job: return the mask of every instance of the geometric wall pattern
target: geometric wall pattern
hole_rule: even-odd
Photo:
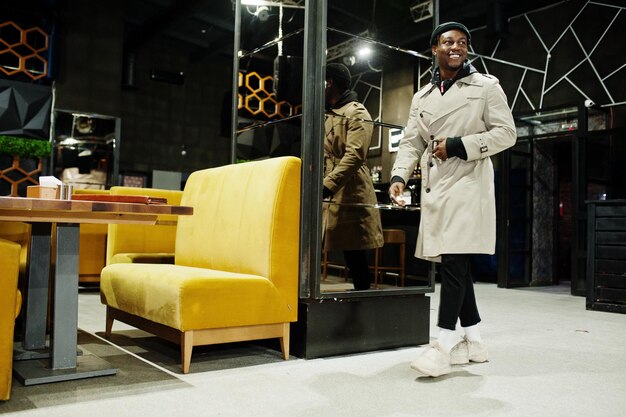
[[[16,82],[0,79],[0,134],[49,140],[50,119],[50,115],[52,103],[52,93],[50,87],[30,84],[28,83]]]
[[[25,158],[21,158],[18,156],[0,155],[0,195],[5,196],[26,196],[26,190],[29,185],[39,185],[38,179],[43,169],[43,164],[41,159]]]
[[[472,43],[469,54],[470,61],[479,71],[492,74],[499,78],[514,113],[559,106],[590,100],[603,108],[626,104],[626,57],[621,50],[626,31],[626,6],[623,0],[605,0],[601,1],[572,1],[562,2],[546,8],[527,13],[508,19],[508,36],[498,38],[488,34],[486,28],[471,29]],[[429,81],[430,71],[420,74],[420,81],[422,85]]]
[[[36,26],[25,30],[14,22],[2,22],[0,25],[0,71],[8,76],[12,76],[18,74],[25,74],[33,80],[37,80],[48,75],[48,62],[41,54],[47,52],[49,45],[49,35]]]
[[[283,118],[297,114],[300,111],[301,105],[294,106],[285,100],[278,102],[273,91],[273,76],[268,76],[262,77],[256,72],[249,72],[244,75],[239,71],[238,82],[239,91],[238,94],[238,109],[244,109],[252,115],[256,116],[263,115],[269,119],[278,118]]]

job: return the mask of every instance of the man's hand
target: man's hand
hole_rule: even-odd
[[[400,197],[402,197],[405,186],[406,185],[401,182],[395,182],[390,185],[389,191],[389,195],[392,202],[393,203],[402,206],[406,205],[405,204],[404,200]]]
[[[446,138],[444,137],[440,137],[436,139],[435,140],[436,146],[434,143],[433,152],[433,156],[438,159],[444,162],[447,158],[446,142]]]

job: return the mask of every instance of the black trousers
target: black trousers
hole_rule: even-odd
[[[451,330],[455,330],[457,321],[459,318],[462,327],[468,327],[476,324],[481,321],[478,310],[475,297],[473,281],[473,277],[471,271],[471,261],[472,255],[466,254],[443,254],[440,270],[441,289],[438,322],[438,327]]]
[[[355,290],[366,290],[370,288],[371,280],[366,253],[366,250],[346,250],[343,252],[346,265],[351,274]]]

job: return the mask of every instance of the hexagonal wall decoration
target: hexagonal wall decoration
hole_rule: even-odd
[[[48,50],[49,44],[49,38],[48,34],[38,27],[24,28],[14,22],[0,22],[0,71],[9,76],[13,76],[17,74],[22,73],[35,80],[48,76],[48,64],[47,60],[43,54]]]

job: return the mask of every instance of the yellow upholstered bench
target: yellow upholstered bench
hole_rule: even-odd
[[[22,248],[20,244],[4,239],[0,239],[0,265],[2,265],[2,271],[0,274],[0,400],[6,400],[10,399],[12,380],[13,348],[15,320],[19,312],[21,305],[21,294],[18,290],[18,277],[20,265],[20,252]]]
[[[162,215],[158,217],[157,225],[151,225],[147,226],[127,224],[112,224],[108,226],[107,256],[106,261],[107,265],[113,263],[174,263],[177,216]],[[179,205],[182,197],[182,191],[144,188],[114,186],[110,190],[111,195],[136,195],[165,198],[170,205]]]
[[[175,264],[116,263],[107,265],[101,273],[101,300],[107,307],[106,335],[110,336],[113,320],[119,320],[157,335],[181,345],[182,371],[188,373],[193,346],[280,337],[283,358],[289,357],[289,324],[297,319],[299,233],[300,159],[292,157],[282,157],[197,171],[188,178],[180,204],[194,207],[194,215],[179,217],[176,232]]]

